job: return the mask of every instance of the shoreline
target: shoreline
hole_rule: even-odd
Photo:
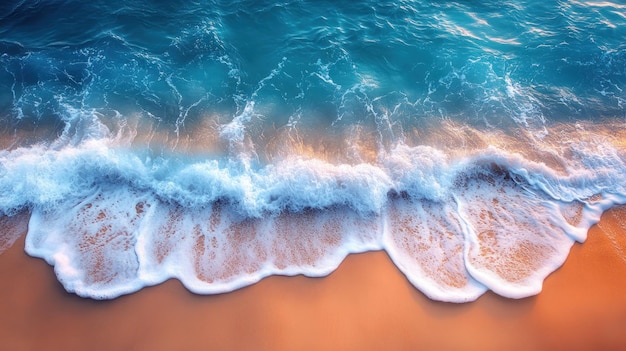
[[[113,300],[97,301],[66,293],[45,261],[24,254],[24,235],[17,240],[12,247],[0,255],[1,303],[0,338],[4,347],[14,350],[143,349],[157,350],[184,349],[234,350],[241,349],[270,350],[317,350],[322,349],[367,350],[389,349],[400,350],[430,349],[437,350],[499,350],[562,349],[573,350],[616,349],[626,347],[626,335],[622,332],[626,321],[626,206],[617,206],[605,212],[600,222],[590,229],[587,241],[573,246],[564,265],[545,280],[543,290],[539,295],[518,300],[508,299],[489,292],[474,302],[459,304],[431,301],[411,285],[383,251],[349,255],[336,271],[324,278],[271,276],[253,285],[229,293],[217,295],[193,295],[174,279]]]

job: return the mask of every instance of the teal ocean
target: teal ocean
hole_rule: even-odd
[[[581,242],[605,209],[626,202],[626,3],[563,1],[320,1],[8,0],[0,5],[0,213],[6,217],[29,213],[26,253],[47,260],[66,290],[89,298],[108,299],[177,277],[193,292],[205,294],[228,292],[274,274],[320,276],[330,274],[349,253],[384,249],[411,283],[432,299],[455,302],[473,301],[487,290],[515,299],[539,293],[544,278],[562,264],[575,240]],[[8,231],[0,236],[9,246],[16,238]]]

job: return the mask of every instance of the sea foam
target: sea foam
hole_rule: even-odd
[[[569,172],[556,171],[545,164],[494,146],[458,153],[447,153],[432,146],[409,146],[403,143],[378,154],[376,163],[335,163],[296,154],[271,164],[254,166],[233,158],[206,160],[186,157],[174,163],[122,145],[112,136],[52,147],[40,146],[3,151],[0,156],[2,197],[0,205],[6,215],[26,208],[32,213],[26,243],[27,254],[42,258],[55,267],[56,274],[66,289],[79,295],[99,299],[113,298],[175,277],[194,292],[206,294],[232,291],[273,274],[323,276],[335,270],[347,254],[384,249],[412,284],[433,299],[456,302],[473,301],[488,289],[504,296],[519,298],[539,293],[546,276],[562,265],[574,241],[585,241],[587,229],[598,220],[602,211],[614,204],[626,202],[620,175],[625,171],[622,156],[611,142],[587,147],[584,142],[570,144],[569,150],[576,153],[560,159]]]

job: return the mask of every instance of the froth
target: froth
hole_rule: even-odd
[[[611,204],[626,202],[621,179],[625,165],[613,143],[604,143],[604,154],[593,153],[601,146],[584,149],[584,142],[575,143],[560,161],[567,171],[527,159],[521,155],[494,146],[461,153],[448,153],[432,146],[411,146],[401,143],[378,154],[376,163],[333,163],[301,155],[286,156],[265,166],[255,166],[235,158],[204,160],[189,158],[154,158],[105,138],[54,148],[42,146],[3,151],[0,183],[5,195],[0,203],[3,213],[8,214],[25,207],[33,211],[25,247],[29,254],[48,260],[66,289],[91,298],[112,298],[175,277],[197,293],[221,293],[245,286],[272,274],[321,276],[331,273],[349,253],[385,249],[398,267],[416,287],[435,300],[458,302],[474,300],[489,288],[502,295],[517,298],[538,293],[546,276],[562,264],[574,240],[584,241],[587,230]]]

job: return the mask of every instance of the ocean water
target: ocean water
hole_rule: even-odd
[[[30,216],[25,252],[46,259],[67,291],[95,299],[110,299],[176,277],[192,292],[203,294],[229,292],[273,274],[319,276],[330,274],[348,254],[383,249],[414,286],[432,299],[455,302],[473,301],[488,290],[514,299],[540,293],[543,280],[563,263],[573,243],[585,241],[587,230],[607,208],[626,201],[626,3],[619,1],[322,1],[8,0],[0,4],[0,212],[3,216],[2,250],[16,240],[10,218]]]

